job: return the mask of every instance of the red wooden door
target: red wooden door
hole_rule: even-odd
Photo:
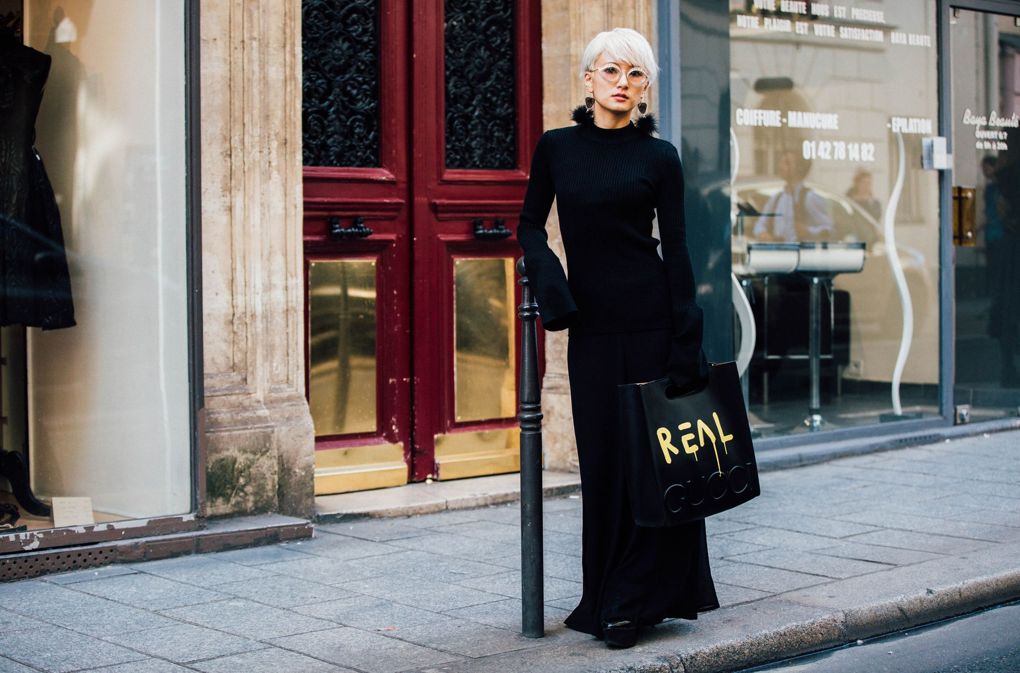
[[[513,234],[525,190],[530,153],[541,130],[541,59],[539,1],[535,0],[480,2],[473,0],[421,0],[414,3],[413,133],[414,323],[414,479],[435,475],[442,479],[517,470],[519,458],[516,424],[516,287],[512,262],[520,252]]]
[[[316,493],[329,493],[387,486],[431,477],[444,479],[517,470],[515,310],[518,296],[512,265],[518,247],[512,235],[525,189],[528,155],[540,131],[541,92],[538,0],[414,0],[304,0],[305,252],[307,289],[308,391],[316,432]]]

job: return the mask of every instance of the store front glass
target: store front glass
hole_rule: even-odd
[[[748,317],[738,329],[750,357],[747,379],[752,426],[764,437],[939,416],[939,185],[937,172],[921,169],[922,138],[937,135],[938,83],[935,3],[928,0],[829,3],[768,0],[730,0],[730,51],[733,269],[747,299]]]
[[[14,524],[31,530],[186,513],[192,510],[187,254],[185,92],[185,0],[33,0],[23,3],[1,0],[0,117],[4,119],[0,144],[5,176],[0,194],[3,242],[2,309],[2,449],[0,502],[19,516]]]
[[[1020,26],[1016,17],[953,9],[950,27],[952,91],[955,284],[955,404],[968,406],[971,421],[1017,415],[1020,405],[1020,220],[1020,56]]]

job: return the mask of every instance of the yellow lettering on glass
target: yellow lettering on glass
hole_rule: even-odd
[[[696,461],[698,460],[697,453],[701,446],[693,445],[690,442],[696,438],[695,433],[686,433],[681,436],[681,443],[684,449],[685,453],[689,455],[693,454]],[[684,422],[677,427],[681,431],[687,430],[692,427],[692,423],[688,422]]]
[[[670,431],[664,427],[659,427],[656,432],[660,447],[663,452],[664,457],[667,464],[671,464],[671,459],[670,452],[675,455],[679,455],[679,451],[671,442],[672,437]]]

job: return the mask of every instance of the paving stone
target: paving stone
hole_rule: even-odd
[[[707,535],[710,539],[715,535],[729,533],[754,527],[754,525],[743,521],[734,520],[717,516],[706,518],[705,522]]]
[[[191,664],[191,668],[208,673],[298,673],[354,673],[351,669],[341,668],[331,664],[296,653],[274,647],[265,649],[198,662]]]
[[[331,622],[314,618],[278,608],[266,606],[243,599],[231,599],[215,603],[191,606],[170,610],[162,613],[177,620],[258,640],[267,640],[271,638],[334,628],[335,624]]]
[[[350,537],[324,533],[311,540],[306,540],[298,544],[293,545],[292,549],[308,554],[340,561],[390,554],[398,550],[388,544]]]
[[[6,609],[0,608],[0,634],[10,631],[30,629],[41,625],[44,623],[26,616]]]
[[[270,572],[328,585],[336,585],[353,580],[363,579],[380,576],[381,571],[377,566],[369,565],[355,567],[337,559],[318,556],[310,556],[302,559],[264,564],[258,567]],[[400,551],[393,548],[393,552]]]
[[[361,576],[388,576],[395,575],[420,577],[442,582],[458,583],[464,580],[505,572],[505,568],[497,565],[469,560],[452,556],[413,550],[402,550],[393,554],[349,561],[342,565],[345,572],[353,570],[355,574],[361,571]]]
[[[558,498],[551,498],[544,501],[543,506],[544,511],[575,511],[579,513],[582,508],[582,499],[579,494],[576,494]]]
[[[442,619],[394,631],[391,635],[402,640],[435,649],[471,657],[481,657],[511,651],[537,647],[543,644],[541,640],[525,638],[514,631],[493,627],[476,622],[444,616]]]
[[[397,576],[393,577],[374,578],[349,582],[339,585],[354,592],[373,596],[428,610],[438,611],[499,600],[503,595],[458,585],[439,582],[416,577]]]
[[[839,579],[881,571],[890,568],[887,564],[841,558],[801,551],[777,550],[760,551],[734,556],[728,560],[739,563],[748,563]]]
[[[512,525],[488,521],[472,522],[448,525],[435,529],[442,532],[495,542],[510,544],[519,543],[521,533],[518,525]]]
[[[850,541],[841,541],[830,547],[824,547],[812,553],[893,565],[907,565],[937,558],[938,554],[927,552],[866,544]]]
[[[571,535],[563,533],[558,533],[555,535],[547,536],[543,542],[543,546],[544,550],[580,557],[582,553],[581,535]]]
[[[423,536],[392,541],[392,545],[401,548],[452,556],[476,561],[497,563],[504,566],[516,559],[519,564],[520,550],[519,541],[515,543],[500,543],[488,542],[482,544],[475,538],[447,533],[431,532]]]
[[[427,667],[454,661],[462,657],[457,655],[428,648],[400,640],[347,627],[341,627],[333,630],[286,637],[272,641],[274,645],[342,666],[347,666],[368,673],[394,673],[413,668]]]
[[[566,611],[568,614],[576,608],[580,601],[580,593],[576,596],[569,597],[558,599],[549,599],[545,600],[545,606],[560,609]]]
[[[339,523],[321,524],[316,526],[316,532],[339,534],[355,538],[377,542],[384,542],[396,539],[421,536],[427,532],[418,525],[405,519],[372,519],[345,523]]]
[[[783,548],[803,550],[810,550],[833,545],[834,538],[811,535],[781,529],[758,526],[754,528],[721,535],[714,537],[710,544],[722,539],[736,540],[772,548]]]
[[[101,579],[73,584],[74,590],[150,610],[163,610],[177,607],[221,600],[228,596],[218,592],[144,573]]]
[[[844,520],[837,520],[815,517],[792,511],[781,511],[771,510],[755,514],[741,514],[738,507],[733,516],[738,520],[757,525],[832,538],[843,538],[875,530],[877,526],[851,522]]]
[[[425,528],[432,529],[443,526],[479,520],[478,513],[480,509],[462,509],[458,510],[452,510],[420,515],[414,518]]]
[[[38,673],[38,669],[28,667],[22,664],[2,656],[0,656],[0,673]]]
[[[721,607],[725,607],[756,600],[766,598],[771,595],[770,593],[753,589],[728,584],[716,581],[715,586],[716,593]]]
[[[6,633],[3,640],[3,655],[19,663],[45,671],[60,673],[86,668],[112,665],[146,658],[145,656],[114,644],[56,626],[45,626],[36,629]]]
[[[269,563],[307,558],[308,554],[301,551],[295,545],[278,544],[274,545],[267,545],[218,553],[217,558],[237,564],[251,566],[258,566]]]
[[[112,582],[135,576],[126,576],[102,580],[72,584],[75,589],[43,583],[27,584],[19,599],[5,603],[14,611],[34,619],[95,636],[102,636],[170,625],[173,621],[150,612],[77,591],[81,588],[93,583]]]
[[[214,555],[208,554],[175,558],[133,565],[139,571],[176,581],[203,587],[213,587],[223,583],[262,578],[269,575],[263,570],[223,560]]]
[[[854,537],[851,541],[861,543],[884,546],[943,554],[955,554],[987,546],[989,542],[925,533],[891,529],[877,531]]]
[[[708,552],[711,559],[723,559],[731,556],[769,549],[770,548],[760,544],[756,544],[722,536],[718,536],[708,538]]]
[[[92,669],[88,669],[89,673],[187,673],[192,670],[164,660],[150,658],[139,661],[99,668]]]
[[[460,582],[460,585],[500,594],[507,597],[516,598],[521,598],[522,583],[520,571],[511,571],[495,575],[476,578]],[[564,598],[580,594],[582,589],[581,581],[574,581],[553,577],[546,575],[544,583],[544,596],[548,599]]]
[[[514,598],[508,598],[497,602],[483,604],[450,610],[445,613],[451,616],[476,622],[497,628],[518,632],[522,625],[522,601]],[[544,608],[544,620],[547,631],[560,626],[569,613],[569,610],[553,607],[547,604]]]
[[[340,588],[287,575],[276,575],[269,578],[230,583],[217,586],[217,590],[239,597],[276,607],[287,608],[335,600],[351,596],[350,592]]]
[[[831,581],[827,578],[817,575],[803,573],[768,567],[728,561],[713,563],[712,572],[714,580],[729,584],[775,594]]]
[[[945,485],[944,490],[967,494],[974,494],[982,496],[991,495],[1008,499],[1020,500],[1020,494],[1015,483],[1006,483],[990,481],[980,481],[964,478],[951,479],[951,483]],[[971,470],[962,473],[966,476],[970,474]]]
[[[61,585],[71,584],[79,582],[123,575],[135,574],[137,571],[133,568],[126,565],[119,564],[104,566],[99,568],[75,571],[66,573],[62,573],[44,577],[44,581],[54,584]]]
[[[544,551],[543,560],[543,569],[546,577],[570,580],[574,582],[580,582],[582,579],[582,566],[580,557],[567,555],[549,551]],[[520,566],[520,558],[514,567],[519,570]]]
[[[1015,528],[970,522],[964,522],[906,513],[874,509],[849,514],[845,516],[854,520],[870,519],[882,521],[885,528],[905,530],[996,542],[1009,541],[1020,536],[1020,532]]]
[[[1006,512],[1020,513],[1020,500],[990,495],[984,496],[971,493],[963,493],[952,495],[943,495],[935,502],[940,502],[943,500],[951,500],[952,502],[983,508]]]
[[[152,656],[183,664],[196,661],[263,648],[267,646],[253,640],[236,636],[219,631],[187,624],[179,624],[172,626],[146,630],[128,634],[107,637],[106,640]]]
[[[369,631],[393,631],[439,619],[443,616],[440,613],[410,606],[366,595],[356,595],[348,598],[300,607],[295,610],[302,614]]]

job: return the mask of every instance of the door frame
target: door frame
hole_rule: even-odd
[[[954,426],[955,409],[956,339],[956,308],[955,285],[956,270],[952,215],[953,211],[952,192],[954,181],[953,167],[940,172],[940,379],[941,410],[945,425]],[[939,111],[938,128],[939,135],[946,138],[948,152],[952,155],[954,149],[953,126],[951,23],[953,8],[964,10],[1020,17],[1020,4],[1013,0],[938,0],[937,28]],[[973,424],[978,427],[1016,426],[1016,419],[1002,419]]]

